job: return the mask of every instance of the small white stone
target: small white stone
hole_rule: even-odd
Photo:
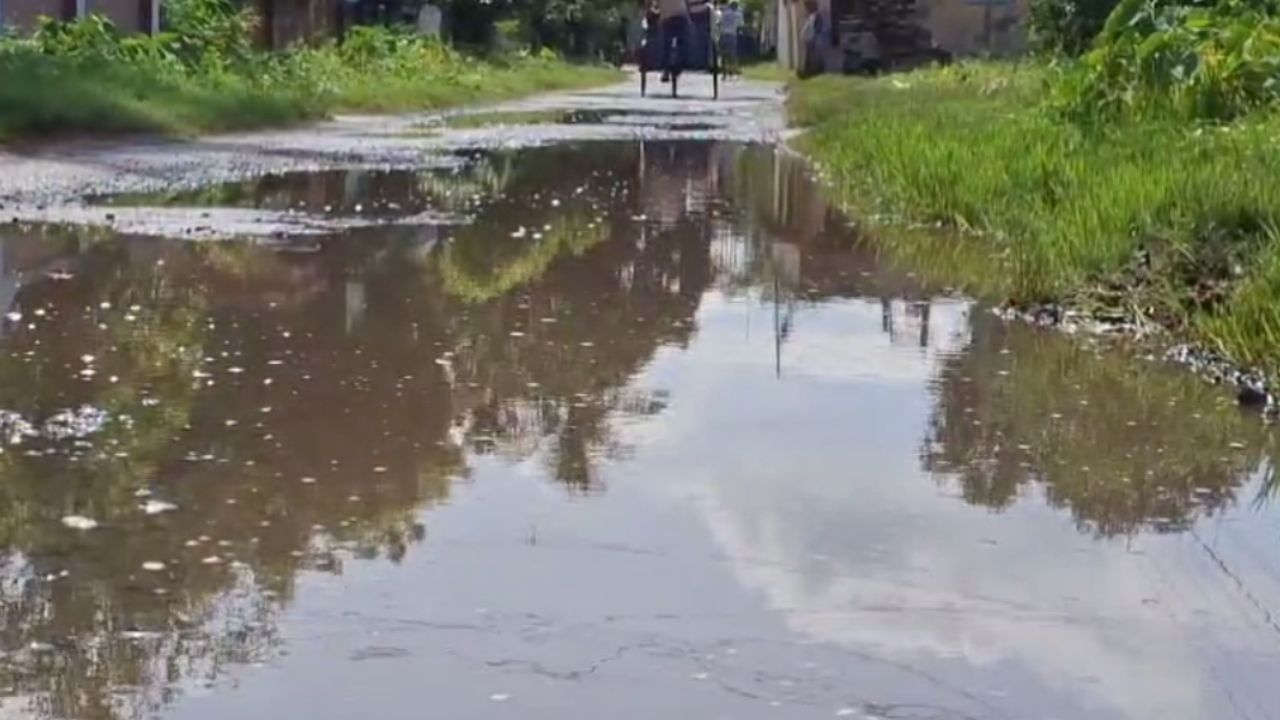
[[[98,522],[90,518],[78,515],[70,515],[62,518],[62,524],[69,528],[77,530],[85,531],[94,529],[98,527]]]
[[[173,503],[160,500],[151,499],[144,503],[141,507],[144,513],[148,515],[154,515],[177,510],[178,506]]]

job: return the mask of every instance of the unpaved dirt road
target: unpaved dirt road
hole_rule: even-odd
[[[171,207],[149,213],[143,208],[100,210],[92,200],[105,195],[172,192],[275,173],[351,169],[393,169],[458,166],[458,153],[487,149],[538,146],[561,142],[648,139],[690,139],[771,142],[784,128],[779,86],[747,81],[724,82],[721,100],[712,101],[709,79],[701,75],[684,77],[682,98],[638,96],[638,79],[599,90],[549,95],[441,115],[348,116],[295,129],[212,136],[186,141],[133,139],[58,143],[33,147],[26,151],[0,149],[0,219],[11,222],[63,222],[108,226],[125,233],[196,237],[263,236],[313,233],[368,224],[367,218],[219,211]],[[453,129],[447,123],[464,115],[511,114],[514,122]],[[412,218],[397,218],[397,223],[414,223]],[[532,117],[538,122],[519,125]]]
[[[0,204],[20,221],[0,226],[0,715],[45,720],[287,718],[467,719],[1256,720],[1280,718],[1280,562],[1276,434],[1203,382],[1120,351],[1002,321],[980,305],[891,262],[830,205],[802,162],[773,144],[782,129],[777,87],[735,82],[720,102],[637,98],[634,85],[530,100],[445,123],[437,117],[345,118],[305,129],[164,143],[69,144],[0,159]],[[689,79],[688,94],[709,94],[701,79]]]

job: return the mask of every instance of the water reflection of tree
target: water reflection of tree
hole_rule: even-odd
[[[243,246],[187,246],[135,241],[96,246],[77,257],[71,279],[30,281],[15,302],[36,327],[17,326],[5,339],[0,364],[0,403],[37,420],[56,409],[85,403],[107,410],[117,419],[85,441],[32,442],[0,454],[0,488],[5,500],[0,519],[6,553],[0,590],[0,636],[9,652],[0,666],[7,687],[29,699],[33,713],[62,717],[138,715],[162,701],[168,682],[215,675],[222,664],[254,658],[274,644],[271,617],[304,566],[338,569],[330,546],[397,557],[418,536],[414,509],[446,492],[448,478],[460,471],[459,456],[446,442],[449,407],[417,401],[441,384],[433,336],[405,334],[408,315],[398,292],[370,293],[371,319],[354,338],[333,330],[346,301],[343,269],[320,262],[302,270],[285,258]],[[143,488],[183,508],[172,515],[148,516],[138,508]],[[86,536],[61,526],[60,517],[71,512],[91,516],[104,525]],[[264,386],[263,368],[276,358],[286,359],[273,386]],[[145,572],[143,562],[166,563],[163,572]],[[80,376],[90,354],[95,376]],[[323,458],[305,450],[325,447]],[[233,368],[260,369],[236,375]]]
[[[477,223],[459,230],[432,260],[426,278],[448,302],[441,316],[451,340],[455,395],[475,451],[498,450],[520,456],[544,450],[550,473],[575,489],[587,490],[597,485],[596,462],[627,452],[610,436],[609,423],[612,413],[652,414],[664,407],[664,398],[619,391],[660,345],[687,343],[697,302],[711,278],[702,215],[680,215],[657,233],[635,219],[647,196],[645,188],[634,182],[642,159],[638,150],[628,147],[535,150],[522,157],[502,197],[493,200]],[[571,162],[575,173],[562,171]]]
[[[697,302],[712,277],[704,229],[695,217],[681,217],[654,235],[633,219],[642,196],[629,184],[638,162],[635,153],[614,147],[598,154],[549,150],[512,160],[495,195],[471,203],[479,221],[425,252],[413,234],[396,232],[322,243],[317,253],[280,253],[244,245],[186,245],[146,241],[110,242],[73,255],[77,268],[71,280],[32,282],[20,291],[18,306],[48,313],[34,330],[19,329],[1,341],[0,404],[35,417],[84,402],[134,419],[81,442],[46,445],[54,455],[0,454],[4,556],[0,589],[0,638],[9,653],[0,673],[36,714],[63,717],[139,716],[167,701],[172,682],[216,676],[224,664],[258,658],[275,644],[274,617],[305,567],[340,573],[344,554],[399,556],[425,531],[417,522],[419,508],[448,492],[449,480],[464,472],[456,431],[473,452],[542,453],[550,473],[574,489],[596,488],[600,459],[627,452],[609,433],[614,415],[659,413],[665,397],[620,389],[661,345],[687,343]],[[332,176],[313,187],[263,186],[241,202],[282,207],[335,202]],[[407,207],[442,188],[383,181],[380,200]],[[176,513],[149,516],[138,509],[141,489],[181,506]],[[105,526],[86,535],[61,526],[60,518],[71,512],[95,517]],[[95,355],[96,377],[76,379],[85,354]],[[144,562],[165,562],[161,572],[142,571]],[[567,159],[576,159],[577,173],[563,173]]]
[[[935,389],[937,403],[923,455],[925,466],[946,483],[956,483],[965,501],[997,509],[1009,507],[1024,490],[1039,486],[1050,504],[1069,509],[1080,528],[1104,536],[1130,533],[1145,527],[1174,532],[1234,501],[1237,487],[1265,461],[1267,432],[1256,420],[1223,401],[1218,390],[1190,378],[1111,352],[1099,352],[1084,343],[1008,325],[985,313],[974,314],[971,346],[944,363]]]

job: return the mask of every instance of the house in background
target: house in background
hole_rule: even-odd
[[[978,56],[1008,57],[1026,52],[1028,41],[1027,23],[1029,18],[1029,0],[921,0],[920,7],[923,26],[930,31],[935,44],[957,57]]]
[[[29,32],[35,28],[41,15],[60,20],[71,20],[98,13],[108,18],[122,31],[154,33],[159,31],[160,0],[0,0],[0,30],[20,33]]]
[[[270,49],[283,49],[295,44],[310,43],[328,38],[339,37],[345,29],[342,8],[358,4],[344,0],[253,0],[251,7],[260,19],[258,29],[260,46]]]
[[[827,31],[818,43],[822,67],[828,72],[852,71],[858,62],[869,61],[887,67],[907,66],[945,54],[953,57],[1017,55],[1027,48],[1028,0],[817,0]],[[805,49],[801,37],[808,18],[803,0],[775,0],[776,21],[771,28],[779,64],[790,70],[800,69]]]

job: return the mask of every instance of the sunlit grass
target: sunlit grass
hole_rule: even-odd
[[[387,55],[365,60],[350,57],[334,46],[301,49],[280,55],[264,55],[245,67],[185,68],[162,64],[133,63],[100,58],[84,59],[43,54],[13,41],[0,54],[0,141],[30,136],[82,132],[153,132],[176,135],[287,124],[322,117],[337,112],[387,112],[438,109],[482,101],[487,102],[545,91],[586,87],[611,82],[621,77],[615,69],[573,64],[558,59],[528,56],[486,60],[424,45],[409,45]]]
[[[1280,369],[1280,315],[1280,263],[1271,229],[1280,225],[1280,153],[1275,152],[1280,123],[1267,116],[1220,129],[1151,121],[1085,129],[1063,121],[1041,106],[1049,71],[1039,66],[982,64],[869,79],[826,77],[792,85],[790,108],[794,122],[812,127],[798,144],[820,164],[840,199],[864,217],[877,218],[885,229],[912,224],[935,224],[983,239],[986,250],[977,266],[970,250],[954,268],[957,282],[981,292],[1027,302],[1069,298],[1099,287],[1121,287],[1134,293],[1127,303],[1249,360]],[[949,253],[936,244],[928,250],[917,240],[887,242],[887,253],[946,258]],[[1229,293],[1215,290],[1241,279],[1245,281]]]
[[[776,61],[771,60],[744,65],[740,71],[742,76],[754,80],[773,82],[787,82],[795,77],[794,73],[782,67]]]

